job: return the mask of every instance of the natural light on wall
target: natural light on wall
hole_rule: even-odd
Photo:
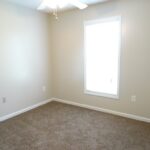
[[[120,59],[121,27],[121,17],[112,17],[114,18],[110,18],[102,20],[93,21],[85,22],[85,93],[90,94],[107,97],[115,98],[119,98],[119,73]]]

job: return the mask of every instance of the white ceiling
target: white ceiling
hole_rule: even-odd
[[[17,4],[27,7],[35,9],[38,7],[42,0],[4,0],[6,1]],[[80,1],[89,5],[90,5],[102,2],[107,1],[109,0],[80,0]],[[75,8],[70,5],[67,6],[67,7],[62,10],[66,10],[68,9]]]

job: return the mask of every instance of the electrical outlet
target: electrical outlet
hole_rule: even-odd
[[[2,97],[2,103],[6,103],[6,97]]]
[[[136,99],[136,95],[132,95],[131,97],[131,101],[134,102],[136,102],[137,98]]]
[[[46,86],[43,86],[42,89],[43,92],[47,91],[46,90]]]

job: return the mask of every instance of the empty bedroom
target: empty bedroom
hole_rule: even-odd
[[[0,0],[0,150],[150,150],[150,0]]]

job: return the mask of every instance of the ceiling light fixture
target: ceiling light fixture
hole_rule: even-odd
[[[58,18],[58,10],[63,8],[69,4],[70,4],[80,9],[84,9],[88,7],[88,5],[79,1],[80,0],[42,0],[41,4],[40,5],[37,9],[40,10],[45,10],[51,13],[51,11],[57,20]]]

